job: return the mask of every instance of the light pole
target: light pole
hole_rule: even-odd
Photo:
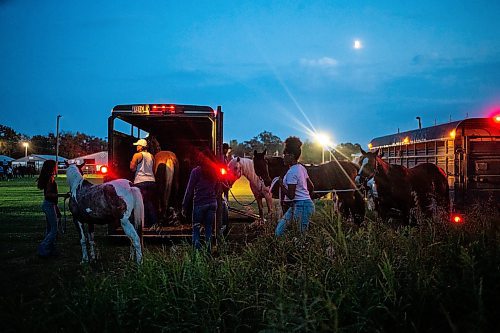
[[[56,127],[56,177],[58,173],[58,165],[59,147],[59,121],[62,116],[60,115],[57,116]]]
[[[25,147],[25,157],[27,157],[27,150],[29,145],[28,142],[23,142],[23,146]]]
[[[331,146],[331,142],[329,136],[323,133],[316,133],[315,136],[316,141],[321,145],[322,149],[322,165],[325,161],[325,147],[327,150]]]

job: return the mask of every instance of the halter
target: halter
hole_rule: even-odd
[[[376,155],[375,157],[375,164],[373,168],[373,173],[372,173],[368,176],[363,176],[362,172],[364,165],[360,168],[357,174],[357,176],[364,180],[373,178],[374,177],[378,174],[378,160]]]

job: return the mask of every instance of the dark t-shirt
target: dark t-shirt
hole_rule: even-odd
[[[192,170],[187,187],[183,202],[183,206],[186,211],[192,201],[195,206],[203,205],[212,203],[216,204],[217,196],[216,198],[217,188],[217,180],[213,178],[208,177],[202,173],[201,167],[198,166]]]
[[[58,200],[57,196],[58,192],[57,183],[54,181],[49,181],[44,189],[44,199],[52,203],[57,204]]]

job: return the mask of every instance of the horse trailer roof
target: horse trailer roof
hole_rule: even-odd
[[[456,135],[459,136],[461,132],[457,129],[474,130],[474,133],[482,132],[486,135],[500,135],[500,125],[493,126],[490,118],[469,118],[467,119],[414,130],[407,131],[375,138],[370,141],[371,146],[374,147],[390,146],[396,144],[400,144],[408,139],[408,143],[415,142],[439,140],[450,139],[450,133],[455,130]]]

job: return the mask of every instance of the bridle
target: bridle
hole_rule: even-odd
[[[378,163],[377,156],[375,156],[375,162],[374,164],[372,173],[367,176],[363,175],[364,171],[364,168],[368,163],[362,165],[359,170],[357,174],[357,175],[363,183],[367,182],[365,181],[372,178],[376,176],[378,172]]]

